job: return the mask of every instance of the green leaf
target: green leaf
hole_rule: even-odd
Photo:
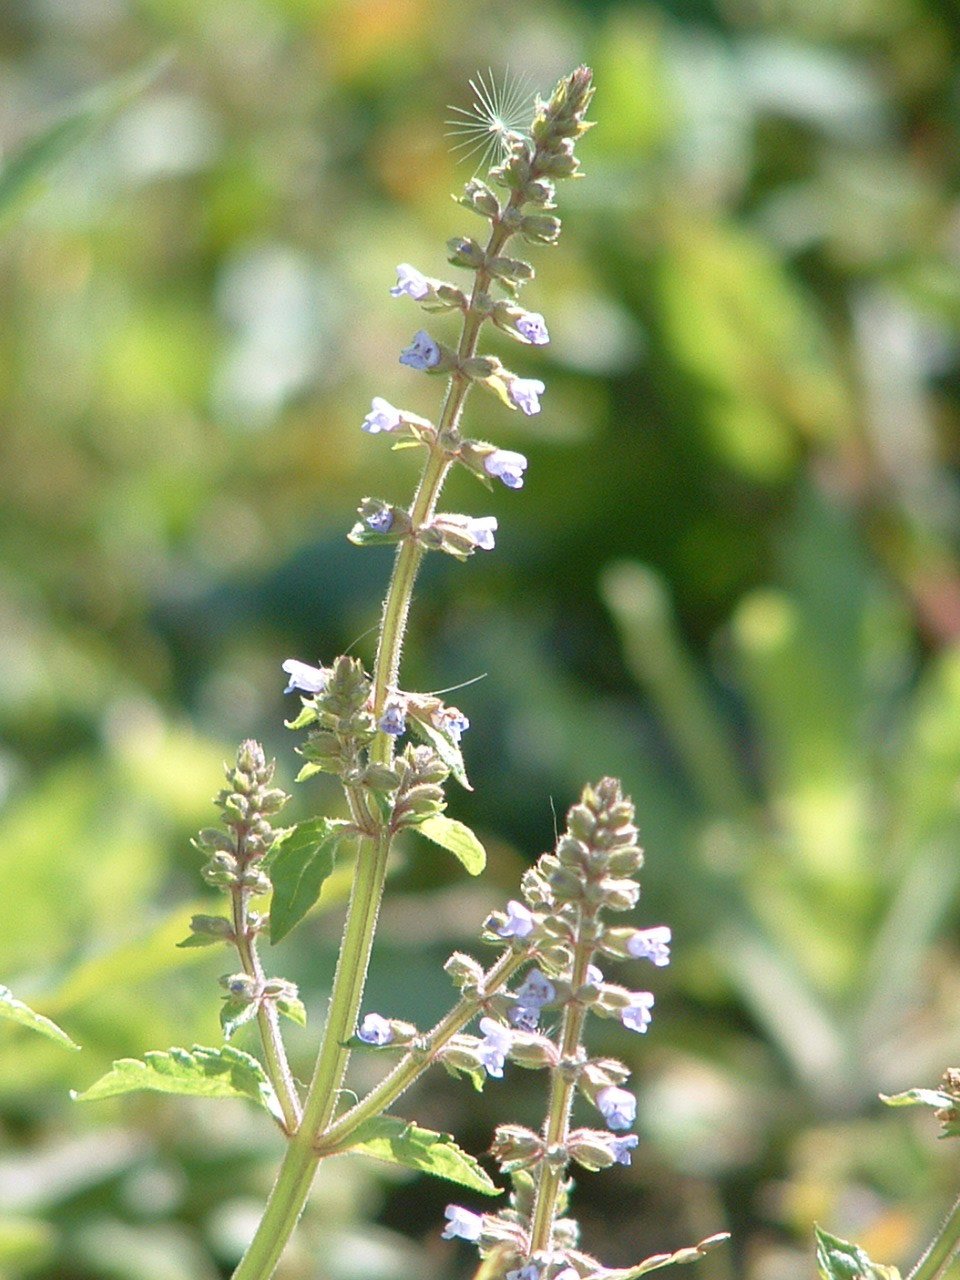
[[[230,1040],[239,1028],[256,1017],[258,1007],[254,1001],[230,997],[222,1003],[219,1017],[225,1040]]]
[[[270,940],[274,945],[289,933],[317,902],[322,885],[333,869],[335,852],[348,824],[344,822],[320,818],[299,824],[283,842],[275,857],[271,858],[268,869],[273,888],[270,916]]]
[[[896,1268],[873,1263],[866,1253],[858,1246],[822,1231],[819,1227],[815,1227],[817,1247],[817,1264],[822,1280],[900,1280],[900,1273]]]
[[[102,86],[73,104],[65,114],[29,140],[7,160],[0,170],[0,220],[4,219],[47,178],[60,160],[104,124],[150,84],[170,59],[154,59],[141,67]]]
[[[305,1005],[298,997],[282,997],[275,1000],[277,1011],[301,1027],[306,1027],[307,1017]]]
[[[459,1148],[450,1135],[421,1128],[413,1123],[394,1116],[379,1116],[371,1119],[358,1127],[350,1143],[349,1150],[431,1174],[487,1195],[496,1195],[501,1191],[473,1157]]]
[[[21,1026],[27,1027],[73,1050],[79,1050],[80,1046],[75,1043],[66,1032],[51,1020],[37,1013],[13,995],[7,986],[0,985],[0,1016],[16,1023]]]
[[[952,1109],[960,1106],[960,1102],[943,1091],[923,1088],[913,1088],[906,1091],[893,1095],[880,1094],[880,1099],[889,1106],[895,1106],[925,1105],[938,1109]]]
[[[460,747],[428,721],[422,720],[413,715],[408,715],[408,723],[411,729],[423,740],[431,746],[459,783],[467,790],[473,790],[468,780]]]
[[[274,1091],[259,1062],[250,1055],[228,1044],[218,1049],[196,1045],[189,1051],[180,1047],[146,1053],[144,1060],[122,1059],[115,1061],[111,1070],[82,1093],[73,1092],[74,1101],[92,1101],[140,1090],[192,1096],[245,1098],[263,1106],[277,1118],[281,1113]]]
[[[443,814],[428,817],[412,829],[457,857],[469,874],[476,876],[482,872],[486,863],[486,856],[484,848],[472,830],[463,823]]]

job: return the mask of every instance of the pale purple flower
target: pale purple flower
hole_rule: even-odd
[[[368,1013],[363,1019],[357,1032],[358,1039],[371,1045],[380,1046],[389,1044],[394,1039],[394,1033],[389,1020],[376,1013]]]
[[[386,705],[378,725],[379,729],[384,733],[394,736],[402,735],[406,728],[406,708],[402,703],[392,702]]]
[[[446,1207],[444,1212],[447,1219],[447,1225],[441,1234],[444,1239],[460,1238],[470,1242],[476,1242],[479,1238],[482,1226],[482,1216],[474,1213],[456,1205],[451,1204]]]
[[[370,413],[366,416],[361,425],[363,430],[371,434],[395,431],[402,423],[402,416],[399,410],[381,397],[373,397]]]
[[[498,521],[496,517],[490,516],[489,517],[469,518],[467,522],[466,531],[473,536],[475,544],[478,549],[489,550],[495,549],[495,532],[498,527]]]
[[[598,986],[603,983],[604,979],[603,972],[595,965],[589,964],[585,975],[588,982]]]
[[[542,1269],[541,1264],[534,1262],[529,1262],[522,1267],[514,1270],[508,1271],[504,1280],[540,1280]]]
[[[656,926],[651,928],[634,932],[628,940],[625,946],[630,957],[650,959],[657,967],[667,966],[670,960],[671,929],[667,926]]]
[[[290,693],[296,689],[307,693],[314,694],[323,692],[327,686],[328,673],[321,668],[314,667],[294,659],[287,659],[282,664],[282,670],[289,675],[289,681],[283,693]]]
[[[616,1163],[627,1166],[631,1165],[631,1151],[637,1147],[639,1140],[637,1134],[630,1134],[621,1138],[613,1138],[610,1145]]]
[[[531,416],[540,412],[539,396],[545,392],[545,384],[537,379],[526,379],[514,376],[507,385],[508,396],[512,403],[526,415]]]
[[[654,995],[649,992],[636,992],[631,994],[631,1004],[620,1012],[620,1019],[623,1025],[630,1030],[644,1033],[652,1020],[652,1007],[654,1003]]]
[[[511,1030],[492,1018],[486,1017],[481,1020],[479,1025],[485,1036],[478,1046],[479,1057],[488,1075],[493,1078],[502,1078],[506,1056],[513,1042]]]
[[[498,449],[486,457],[483,463],[484,469],[489,475],[499,478],[506,487],[513,489],[520,489],[523,485],[523,472],[527,469],[528,461],[526,457],[518,452]]]
[[[419,370],[426,370],[434,367],[440,362],[440,348],[425,330],[420,330],[415,334],[410,346],[402,350],[399,358],[400,363]]]
[[[516,993],[517,999],[523,1004],[530,1006],[542,1006],[552,1002],[556,996],[556,989],[546,976],[538,969],[534,968],[527,975],[523,983]]]
[[[579,1273],[572,1267],[568,1266],[555,1276],[553,1280],[581,1280]]]
[[[526,906],[515,900],[510,900],[507,905],[507,919],[504,924],[494,931],[502,938],[514,937],[525,938],[530,934],[534,927],[534,919],[532,914]]]
[[[389,531],[393,523],[393,512],[388,508],[383,508],[366,516],[363,520],[372,531],[378,533],[385,533]]]
[[[455,707],[446,707],[434,713],[432,719],[435,727],[448,736],[454,743],[459,744],[463,733],[469,728],[470,723],[467,717]]]
[[[543,315],[539,313],[526,313],[516,320],[515,329],[529,343],[535,345],[546,345],[549,341],[549,336]]]
[[[527,976],[515,995],[516,1004],[510,1010],[509,1019],[515,1026],[532,1030],[537,1025],[541,1008],[555,999],[556,989],[546,976],[538,969],[532,969]]]
[[[397,284],[389,290],[391,295],[395,297],[406,295],[415,300],[420,300],[430,292],[432,287],[430,281],[414,267],[406,263],[397,265]]]
[[[606,1086],[598,1091],[596,1098],[596,1106],[612,1130],[626,1130],[634,1123],[636,1116],[636,1100],[633,1094],[615,1086]]]

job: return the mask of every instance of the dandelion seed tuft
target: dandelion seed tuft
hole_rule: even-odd
[[[457,139],[450,148],[455,152],[462,152],[458,159],[466,159],[478,154],[477,170],[499,163],[508,155],[513,135],[527,136],[532,113],[534,96],[526,76],[506,70],[499,84],[492,70],[488,68],[486,78],[482,72],[468,82],[475,97],[471,108],[450,105],[449,109],[455,115],[446,121],[448,137]]]

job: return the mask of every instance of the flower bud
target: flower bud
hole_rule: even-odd
[[[490,1149],[490,1155],[500,1164],[502,1172],[509,1173],[534,1165],[542,1158],[544,1150],[543,1139],[531,1130],[519,1125],[508,1124],[497,1127]]]
[[[469,237],[455,237],[447,241],[448,261],[454,265],[476,270],[483,266],[485,258],[484,251],[476,241]]]
[[[220,985],[226,990],[232,999],[240,1001],[251,1002],[257,999],[260,994],[259,984],[256,978],[245,973],[238,973],[222,976],[219,980]]]
[[[508,1055],[509,1060],[524,1068],[532,1069],[551,1068],[556,1067],[559,1061],[559,1051],[548,1037],[535,1032],[515,1031]]]
[[[465,184],[463,196],[459,199],[458,203],[482,216],[494,221],[499,217],[501,210],[500,204],[495,194],[486,184],[477,178],[473,178]]]
[[[231,886],[237,882],[238,874],[238,863],[236,857],[224,851],[217,851],[202,869],[201,874],[208,883],[216,887],[225,888]]]
[[[469,986],[479,990],[484,977],[483,967],[472,957],[463,953],[455,952],[448,959],[444,965],[444,971],[449,974],[457,987],[462,991]]]

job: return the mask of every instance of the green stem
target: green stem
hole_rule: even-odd
[[[291,1139],[258,1229],[232,1280],[269,1280],[303,1210],[318,1160],[315,1141],[332,1119],[350,1055],[345,1043],[353,1031],[361,1003],[390,851],[390,833],[384,829],[377,840],[359,842],[355,875],[330,1002],[328,1016],[314,1074],[304,1104],[301,1124]],[[390,690],[395,687],[414,584],[424,550],[413,535],[399,545],[385,602],[374,672],[373,705],[378,718]],[[437,443],[430,450],[409,514],[414,531],[431,517],[453,458]],[[473,356],[484,316],[474,309],[479,294],[489,288],[490,277],[483,268],[477,272],[469,309],[465,315],[459,350],[461,359]],[[457,427],[470,382],[456,371],[450,381],[438,424],[438,441]],[[384,764],[393,760],[394,739],[380,732],[371,746],[371,759]],[[492,257],[498,253],[511,234],[498,224],[492,230],[487,252]]]
[[[301,1116],[299,1099],[286,1055],[279,1024],[279,1016],[273,1002],[268,1000],[258,1003],[257,1021],[264,1054],[265,1069],[277,1095],[283,1117],[285,1131],[289,1134],[296,1132]],[[248,912],[250,890],[237,885],[232,893],[233,923],[237,949],[243,970],[261,986],[266,980],[256,944],[255,934],[250,927]]]
[[[587,1010],[585,1005],[571,1000],[564,1010],[560,1042],[560,1065],[553,1070],[547,1116],[543,1132],[547,1157],[540,1163],[531,1224],[529,1256],[550,1248],[557,1199],[567,1165],[566,1156],[555,1162],[550,1159],[550,1152],[562,1152],[567,1140],[570,1114],[576,1089],[576,1077],[562,1069],[562,1063],[573,1061],[579,1046]],[[574,952],[571,986],[574,992],[585,983],[594,944],[578,942]],[[578,938],[583,934],[581,915],[581,925],[577,931]]]
[[[408,1052],[369,1094],[340,1117],[318,1137],[315,1147],[320,1156],[332,1155],[349,1145],[348,1139],[363,1122],[384,1112],[435,1061],[438,1051],[476,1016],[485,998],[496,992],[530,958],[524,951],[506,951],[484,977],[481,996],[461,1000],[423,1039],[415,1051]]]
[[[960,1248],[960,1198],[958,1198],[929,1246],[915,1266],[908,1274],[906,1280],[933,1280],[945,1270]]]

